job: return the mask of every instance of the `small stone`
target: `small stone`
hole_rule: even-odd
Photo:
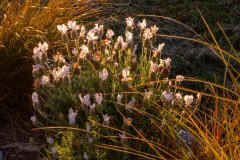
[[[2,151],[0,151],[0,160],[4,160],[4,155]]]

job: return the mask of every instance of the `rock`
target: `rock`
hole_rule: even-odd
[[[0,151],[0,160],[4,160],[4,155],[2,151]]]

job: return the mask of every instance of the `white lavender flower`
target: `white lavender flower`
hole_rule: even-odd
[[[172,59],[168,58],[164,60],[166,65],[166,67],[170,67],[170,64],[171,60]]]
[[[107,80],[108,76],[109,76],[108,71],[108,70],[104,68],[102,72],[101,70],[99,73],[99,79],[100,77],[103,81]]]
[[[91,105],[89,105],[90,110],[89,108],[90,113],[91,112],[94,112],[96,107],[96,104],[94,103]]]
[[[61,33],[63,35],[67,33],[68,29],[68,27],[64,24],[60,25],[58,25],[57,28]]]
[[[89,157],[85,151],[83,157],[85,160],[88,160],[89,158]]]
[[[69,120],[69,124],[74,124],[76,122],[77,110],[75,113],[71,107],[69,110],[68,116]]]
[[[101,104],[103,99],[102,93],[96,93],[95,95],[95,99],[98,104]]]
[[[86,56],[89,52],[88,47],[85,45],[83,45],[79,48],[81,49],[80,56],[81,59],[85,59]]]
[[[143,23],[139,22],[138,25],[142,31],[143,30],[146,29],[146,20],[144,18],[142,22]]]
[[[180,82],[184,80],[184,76],[181,75],[177,75],[176,78],[176,82]]]
[[[158,67],[158,64],[151,61],[150,62],[150,72],[154,72],[153,73],[157,71]]]
[[[52,154],[55,155],[57,154],[58,150],[59,149],[55,146],[51,148]]]
[[[119,133],[119,137],[123,139],[126,139],[127,138],[125,132],[121,133],[123,134]]]
[[[42,44],[40,41],[37,48],[36,46],[33,51],[34,54],[33,57],[35,59],[39,58],[37,59],[41,60],[42,59],[42,55],[48,50],[48,44],[45,42]]]
[[[148,91],[145,89],[144,95],[143,99],[146,100],[150,98],[150,97],[153,93],[153,91]]]
[[[173,94],[171,92],[163,91],[163,95],[166,101],[168,101],[168,102],[172,100],[173,98]]]
[[[155,24],[152,28],[151,26],[151,31],[153,35],[156,35],[157,31],[158,31],[159,27],[158,28]]]
[[[32,115],[34,116],[30,117],[30,120],[34,123],[38,122],[37,121],[36,115]]]
[[[53,138],[49,137],[47,139],[47,143],[49,144],[53,144],[54,141]]]
[[[86,32],[85,26],[83,25],[82,24],[80,31],[80,37],[84,37]]]
[[[43,75],[41,78],[41,83],[42,85],[46,85],[49,84],[50,80],[49,76]]]
[[[106,34],[106,38],[110,40],[112,40],[112,38],[114,34],[113,30],[109,29],[108,29]]]
[[[161,54],[162,51],[164,46],[165,46],[165,43],[161,43],[161,45],[160,43],[156,52]]]
[[[67,25],[68,27],[69,28],[73,30],[74,31],[81,29],[80,28],[80,26],[76,24],[76,21],[68,21]]]
[[[127,30],[125,34],[126,36],[126,42],[127,44],[131,44],[133,41],[133,33],[132,33],[128,31]]]
[[[70,74],[69,70],[69,66],[64,65],[61,69],[60,71],[60,75],[58,76],[62,77],[65,77],[69,75]]]
[[[127,18],[126,19],[127,27],[131,29],[133,29],[134,25],[134,18],[129,17]]]
[[[103,116],[104,124],[108,125],[109,123],[110,117],[106,114],[104,115]]]
[[[164,67],[165,65],[165,61],[161,59],[160,58],[160,62],[158,67]]]
[[[88,42],[94,41],[98,39],[98,36],[95,35],[95,30],[91,29],[87,34],[86,40],[87,38]]]
[[[153,36],[153,34],[149,28],[148,28],[146,29],[145,29],[143,34],[143,38],[148,40],[152,38]]]
[[[53,56],[54,61],[55,63],[58,62],[65,63],[65,60],[63,56],[61,55],[63,54],[58,53],[57,54]]]
[[[32,99],[33,103],[39,103],[39,101],[38,94],[35,92],[33,92],[32,95]]]
[[[118,94],[117,97],[117,102],[120,103],[121,103],[123,96],[123,94]]]
[[[182,96],[179,92],[175,94],[175,97],[177,100],[181,100],[182,98]]]
[[[130,75],[130,67],[127,67],[122,70],[123,81],[127,81],[132,79],[129,77]]]
[[[186,95],[185,94],[184,99],[186,106],[190,106],[192,104],[193,100],[193,95]]]
[[[91,128],[90,124],[88,123],[87,122],[86,129],[87,133],[89,133]]]
[[[72,51],[72,53],[75,57],[76,56],[79,54],[77,49],[75,47]]]
[[[90,94],[86,94],[82,99],[81,94],[78,95],[80,96],[78,96],[81,102],[86,105],[89,106],[91,103],[90,98]]]

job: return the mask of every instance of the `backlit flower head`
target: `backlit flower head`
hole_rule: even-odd
[[[68,27],[64,24],[60,25],[58,25],[57,28],[61,33],[62,35],[67,33],[68,29]]]
[[[47,139],[47,143],[49,144],[53,144],[54,141],[53,138],[49,137]]]
[[[153,91],[148,91],[145,89],[144,95],[143,99],[145,100],[150,98],[150,97],[153,93]]]
[[[41,78],[41,84],[43,85],[47,85],[50,81],[50,80],[49,76],[43,75]]]
[[[91,106],[90,104],[89,107],[91,112],[95,111],[96,105],[94,102]]]
[[[95,35],[95,32],[92,28],[87,34],[86,40],[87,38],[88,42],[94,41],[98,39],[98,36]]]
[[[114,34],[113,30],[109,29],[108,29],[106,34],[106,38],[110,40],[112,40],[112,38]]]
[[[89,157],[85,151],[83,157],[85,160],[88,160],[89,158]]]
[[[157,35],[156,34],[159,28],[158,26],[157,28],[155,24],[152,28],[151,26],[151,31],[153,35]]]
[[[102,72],[101,70],[99,73],[99,76],[103,81],[107,80],[108,76],[109,76],[108,71],[108,70],[104,68]]]
[[[186,95],[185,94],[184,99],[186,106],[190,106],[192,104],[193,100],[193,95]]]
[[[76,21],[68,21],[67,25],[68,27],[69,28],[75,31],[80,29],[80,26],[76,24]]]
[[[35,47],[33,51],[34,55],[33,56],[34,59],[39,58],[41,60],[42,59],[42,55],[47,51],[49,46],[48,45],[45,41],[43,44],[40,42],[39,41],[38,47]]]
[[[104,117],[103,118],[104,122],[109,123],[110,117],[106,114],[102,116]]]
[[[171,60],[172,59],[169,58],[165,59],[165,61],[166,67],[170,67]]]
[[[133,41],[133,33],[132,33],[128,31],[127,30],[125,34],[126,36],[126,42],[127,44],[131,44]]]
[[[58,68],[54,68],[52,71],[52,75],[53,73],[54,80],[58,80],[61,76],[61,68],[60,67],[56,67]]]
[[[90,98],[90,94],[86,94],[82,99],[81,94],[78,95],[80,96],[78,96],[81,102],[86,105],[89,106],[91,103]]]
[[[165,46],[165,43],[161,43],[161,45],[160,43],[156,52],[161,54],[162,51],[164,46]]]
[[[89,123],[88,122],[86,125],[86,130],[89,134],[91,127]]]
[[[103,32],[103,25],[100,25],[100,26],[97,24],[95,24],[95,27],[93,29],[94,32],[98,34],[102,32]]]
[[[34,123],[38,122],[37,121],[36,115],[32,115],[34,116],[30,117],[31,121]]]
[[[129,77],[130,75],[130,67],[127,67],[122,70],[123,81],[127,81],[132,79]]]
[[[80,31],[80,35],[79,33],[80,37],[84,37],[86,32],[85,26],[83,25],[82,24]]]
[[[69,70],[69,66],[64,65],[61,69],[60,71],[60,75],[58,76],[63,77],[68,76],[70,74]]]
[[[54,55],[53,58],[55,63],[58,62],[65,63],[65,60],[61,53],[57,52],[58,53]]]
[[[152,63],[154,62],[150,61],[150,72],[154,72],[153,73],[157,71],[158,67],[158,64],[156,63]]]
[[[200,101],[202,97],[202,95],[203,94],[199,93],[197,95],[197,100]]]
[[[160,58],[160,62],[158,67],[165,67],[165,60],[161,59]]]
[[[139,22],[138,25],[142,31],[143,30],[146,29],[146,20],[144,18],[142,22],[143,23]]]
[[[149,28],[148,28],[144,30],[143,37],[145,39],[151,39],[153,36],[153,34]]]
[[[184,80],[184,77],[181,75],[177,75],[176,78],[176,82],[180,82]]]
[[[81,49],[80,56],[81,59],[85,59],[86,56],[89,52],[88,47],[85,45],[83,45],[79,48]]]
[[[119,137],[122,139],[126,139],[127,138],[125,132],[121,133],[123,134],[119,133]]]
[[[172,100],[173,99],[173,95],[172,92],[163,91],[163,95],[166,101],[168,101],[168,102]]]
[[[181,93],[177,92],[179,93],[176,93],[175,97],[177,100],[181,100],[182,98],[182,97]]]
[[[48,50],[49,45],[45,42],[42,44],[41,41],[38,45],[38,47],[41,51],[42,52],[44,53],[45,52]]]
[[[114,49],[121,50],[125,50],[127,46],[127,45],[124,41],[122,36],[119,36],[117,39],[117,41],[114,46]]]
[[[134,25],[134,18],[129,17],[127,18],[126,19],[127,27],[131,29],[133,29]]]
[[[54,145],[51,149],[53,155],[56,155],[58,151],[58,148],[55,146]]]
[[[39,103],[38,94],[35,92],[33,92],[32,95],[32,99],[33,103]]]
[[[101,104],[103,99],[102,93],[96,93],[95,95],[95,99],[98,104]]]
[[[118,94],[117,97],[117,102],[120,103],[121,103],[123,96],[123,94]]]
[[[133,96],[132,99],[129,103],[128,102],[126,109],[127,107],[131,107],[135,106],[136,100]]]
[[[74,124],[76,120],[77,112],[77,110],[75,113],[71,107],[69,110],[68,116],[69,120],[69,124]]]
[[[75,57],[76,56],[79,54],[77,49],[75,47],[72,51],[72,53]]]

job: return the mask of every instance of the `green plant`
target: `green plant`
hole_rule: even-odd
[[[196,99],[191,95],[187,95],[183,96],[176,88],[184,80],[184,76],[177,76],[176,79],[168,79],[171,67],[170,62],[170,58],[163,59],[161,54],[164,44],[160,44],[156,50],[152,50],[158,28],[155,25],[150,28],[146,28],[146,20],[138,23],[142,44],[139,51],[134,43],[134,37],[132,32],[134,28],[134,19],[130,18],[125,19],[127,23],[126,32],[126,42],[120,35],[115,42],[112,38],[114,34],[112,30],[107,30],[106,36],[104,36],[103,25],[96,24],[95,27],[87,32],[84,26],[78,26],[74,21],[69,21],[67,25],[58,25],[58,28],[61,33],[62,41],[66,46],[66,49],[55,55],[48,60],[47,55],[48,45],[45,41],[34,48],[34,55],[35,65],[33,71],[33,75],[35,79],[35,91],[32,96],[34,107],[42,117],[52,124],[57,126],[48,128],[71,129],[77,138],[69,147],[80,141],[78,148],[70,151],[79,153],[82,155],[98,158],[117,158],[130,159],[138,157],[157,159],[155,158],[187,158],[192,151],[191,146],[194,141],[200,148],[204,146],[201,137],[194,137],[196,134],[189,124],[189,116],[193,116],[198,110],[202,94],[198,94]],[[125,153],[113,155],[104,153],[101,148],[113,150]],[[38,120],[34,117],[32,120],[34,124],[40,127],[46,125],[43,120]],[[96,153],[100,148],[101,154]],[[104,155],[104,157],[99,157],[99,155]],[[53,155],[57,156],[56,151]],[[67,32],[69,28],[71,32]]]

